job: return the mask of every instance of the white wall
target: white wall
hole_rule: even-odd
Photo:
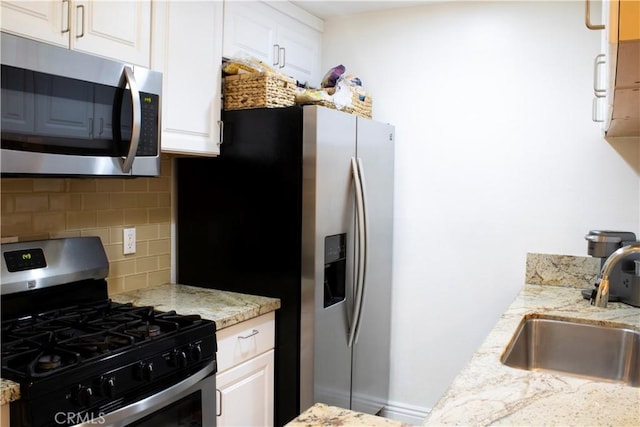
[[[586,255],[587,246],[583,237],[590,229],[607,228],[639,232],[638,143],[612,146],[602,138],[598,126],[591,121],[592,63],[600,47],[600,33],[585,29],[583,2],[450,2],[329,20],[324,25],[323,70],[341,63],[360,76],[373,95],[374,118],[396,125],[395,240],[391,399],[397,407],[428,411],[437,401],[523,285],[526,252]]]

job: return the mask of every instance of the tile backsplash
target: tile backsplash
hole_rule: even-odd
[[[1,191],[1,234],[4,241],[16,239],[20,241],[83,236],[100,236],[110,263],[109,275],[107,279],[110,293],[122,292],[168,282],[170,281],[172,159],[166,155],[162,160],[162,176],[157,178],[139,178],[129,179],[105,178],[4,178],[0,181]],[[136,254],[123,255],[123,228],[136,227]]]

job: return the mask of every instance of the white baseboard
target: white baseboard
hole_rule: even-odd
[[[430,412],[431,408],[420,407],[406,404],[399,402],[393,402],[389,401],[380,415],[384,416],[384,417],[410,424],[415,426],[419,426],[423,425],[424,420]]]

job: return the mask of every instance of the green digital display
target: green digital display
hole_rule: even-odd
[[[3,253],[8,271],[13,272],[28,270],[32,269],[43,268],[47,266],[43,251],[39,248],[32,248],[34,249],[21,250]]]

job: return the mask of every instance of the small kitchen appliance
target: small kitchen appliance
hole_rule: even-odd
[[[618,264],[614,266],[609,278],[610,289],[609,294],[609,302],[622,302],[633,306],[640,307],[640,277],[636,273],[636,261],[640,259],[640,254],[630,254],[622,259]],[[585,237],[588,243],[588,255],[601,259],[600,267],[601,269],[608,257],[621,247],[636,243],[638,243],[635,233],[623,231],[599,230],[591,230]],[[596,283],[596,289],[586,289],[582,291],[583,297],[590,300],[598,288]]]
[[[216,366],[215,322],[193,315],[180,315],[174,312],[161,312],[149,307],[112,302],[107,296],[108,262],[100,239],[96,237],[81,237],[2,244],[1,294],[2,312],[1,377],[20,384],[20,399],[10,404],[10,426],[31,427],[84,425],[133,426],[183,425],[196,426],[216,426],[215,378]]]
[[[69,176],[160,176],[160,119],[162,76],[159,72],[20,37],[2,32],[0,40],[1,74],[0,108],[1,112],[1,172],[3,176],[58,175]]]

